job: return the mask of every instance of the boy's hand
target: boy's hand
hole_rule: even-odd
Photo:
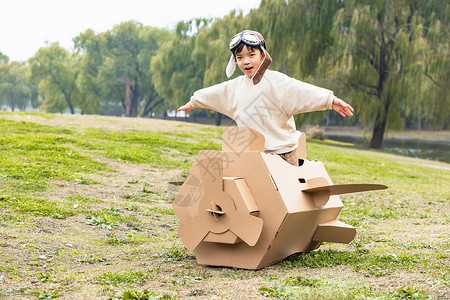
[[[354,109],[348,104],[342,100],[336,97],[335,97],[333,101],[332,108],[334,110],[340,114],[344,117],[349,116],[353,116]]]
[[[177,111],[183,111],[187,110],[188,113],[194,109],[196,108],[194,107],[189,103],[191,102],[188,102],[188,103],[184,105],[177,109]]]

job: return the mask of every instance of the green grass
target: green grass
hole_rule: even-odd
[[[43,191],[48,188],[48,180],[54,179],[77,182],[85,184],[91,183],[87,175],[106,169],[104,165],[93,160],[89,157],[78,152],[72,149],[77,140],[70,136],[75,134],[70,130],[51,127],[28,122],[17,122],[0,119],[0,125],[5,133],[0,136],[0,177],[5,184],[1,188],[7,192],[18,191],[25,193],[34,193]]]
[[[98,276],[93,281],[98,284],[111,285],[117,286],[120,285],[126,285],[141,284],[145,282],[145,281],[149,279],[149,272],[141,271],[130,271],[126,272],[119,272],[121,273],[113,272],[108,272]]]
[[[0,299],[29,298],[51,299],[57,297],[87,299],[182,299],[197,296],[205,298],[300,299],[442,299],[450,297],[449,230],[450,173],[448,164],[439,164],[442,168],[427,166],[427,161],[404,158],[375,151],[351,149],[346,145],[324,141],[307,140],[308,159],[322,160],[334,184],[357,183],[381,183],[389,186],[388,190],[341,196],[345,206],[337,219],[357,227],[357,237],[348,245],[325,243],[316,251],[306,254],[295,254],[273,266],[257,271],[201,266],[196,263],[195,258],[182,244],[177,234],[178,222],[171,205],[179,188],[166,184],[185,177],[198,152],[204,149],[220,149],[221,127],[142,119],[142,128],[131,124],[135,119],[102,117],[96,124],[94,117],[77,116],[67,125],[63,115],[0,113],[0,210]],[[107,128],[108,124],[119,124],[114,128]],[[163,130],[151,130],[155,125]]]
[[[84,148],[92,150],[96,150],[107,157],[127,162],[136,163],[144,163],[163,168],[171,169],[180,168],[188,171],[191,162],[190,158],[201,150],[221,149],[218,145],[207,140],[194,139],[195,135],[184,133],[160,132],[149,132],[134,130],[129,130],[125,132],[112,132],[95,129],[89,129],[79,136],[83,141],[79,145]]]
[[[120,300],[118,299],[131,300],[152,299],[158,299],[165,300],[174,299],[174,298],[170,296],[165,294],[163,295],[158,294],[152,291],[146,290],[127,290],[125,291],[119,292],[113,295],[110,299],[113,300]]]
[[[70,203],[66,202],[60,202],[53,200],[35,197],[29,195],[25,195],[18,193],[18,196],[12,196],[4,195],[0,196],[0,207],[8,208],[14,212],[20,214],[28,214],[36,216],[48,216],[52,218],[61,219],[80,213],[82,207],[74,208]]]
[[[306,254],[296,254],[282,261],[279,265],[284,267],[291,268],[305,267],[312,268],[320,268],[337,266],[342,265],[350,265],[354,271],[361,273],[368,277],[373,276],[379,277],[389,275],[399,270],[411,270],[424,269],[429,267],[430,261],[425,255],[418,253],[398,253],[375,254],[366,249],[359,249],[355,251],[339,251],[333,250],[317,251]]]

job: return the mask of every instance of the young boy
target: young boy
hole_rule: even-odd
[[[332,91],[299,81],[279,72],[273,71],[267,69],[272,60],[266,49],[265,41],[260,32],[245,30],[231,37],[230,46],[231,56],[226,71],[228,78],[234,73],[236,63],[245,75],[195,92],[188,103],[178,109],[178,111],[185,110],[190,111],[196,108],[208,108],[228,116],[234,120],[238,126],[248,127],[257,130],[265,136],[265,152],[279,155],[288,162],[294,165],[298,165],[296,154],[298,139],[298,134],[296,130],[293,115],[305,112],[317,111],[332,109],[344,116],[352,116],[353,108],[348,104],[335,96]]]

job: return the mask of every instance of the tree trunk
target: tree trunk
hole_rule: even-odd
[[[130,82],[129,80],[124,84],[126,84],[125,101],[125,116],[129,117],[130,115],[131,100],[130,99]]]
[[[65,97],[66,101],[68,104],[71,114],[74,114],[74,110],[73,106],[71,102],[70,96],[65,92],[63,92],[63,94]]]
[[[135,98],[134,96],[133,99],[131,107],[131,111],[130,116],[133,117],[137,117],[138,115],[138,105],[139,101],[137,97],[137,94]]]
[[[374,126],[371,140],[369,144],[369,148],[378,149],[382,148],[383,144],[384,135],[386,127],[389,108],[390,106],[390,96],[386,96],[383,109],[385,111],[378,111],[378,112],[374,121]],[[383,95],[384,83],[388,80],[389,74],[386,59],[386,44],[384,34],[384,29],[382,30],[382,36],[379,48],[380,62],[379,61],[378,75],[377,96],[379,101],[383,103]]]
[[[217,112],[216,115],[215,120],[215,124],[216,126],[220,126],[221,125],[222,115],[222,114]]]
[[[378,149],[382,148],[383,145],[384,135],[386,128],[387,121],[389,112],[391,99],[388,95],[385,100],[384,107],[383,106],[384,111],[379,111],[375,120],[375,124],[373,130],[372,137],[369,146],[369,148]]]
[[[142,114],[141,113],[141,117],[146,117],[144,116],[150,115],[150,117],[152,117],[151,114],[154,108],[158,105],[164,101],[164,99],[160,99],[152,105],[151,106],[149,105],[153,102],[151,100],[147,101],[146,105]]]
[[[130,84],[132,84],[131,89],[132,87],[133,98],[131,104],[131,111],[130,116],[133,117],[137,117],[138,115],[139,97],[140,97],[138,89],[138,85],[137,78],[135,78],[135,80]]]
[[[383,120],[380,120],[377,118],[379,120],[376,125],[374,126],[371,140],[369,144],[369,148],[378,149],[382,148],[384,139],[384,134],[386,126],[387,117],[383,117]]]

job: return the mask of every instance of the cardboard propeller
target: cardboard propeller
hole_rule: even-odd
[[[248,245],[253,246],[258,242],[263,226],[263,220],[255,216],[243,213],[237,210],[230,196],[223,191],[223,164],[221,159],[217,157],[204,159],[199,162],[200,172],[203,190],[202,195],[199,201],[198,215],[183,223],[178,229],[179,236],[188,250],[193,251],[204,239],[210,232],[215,233],[225,233],[228,229]]]

